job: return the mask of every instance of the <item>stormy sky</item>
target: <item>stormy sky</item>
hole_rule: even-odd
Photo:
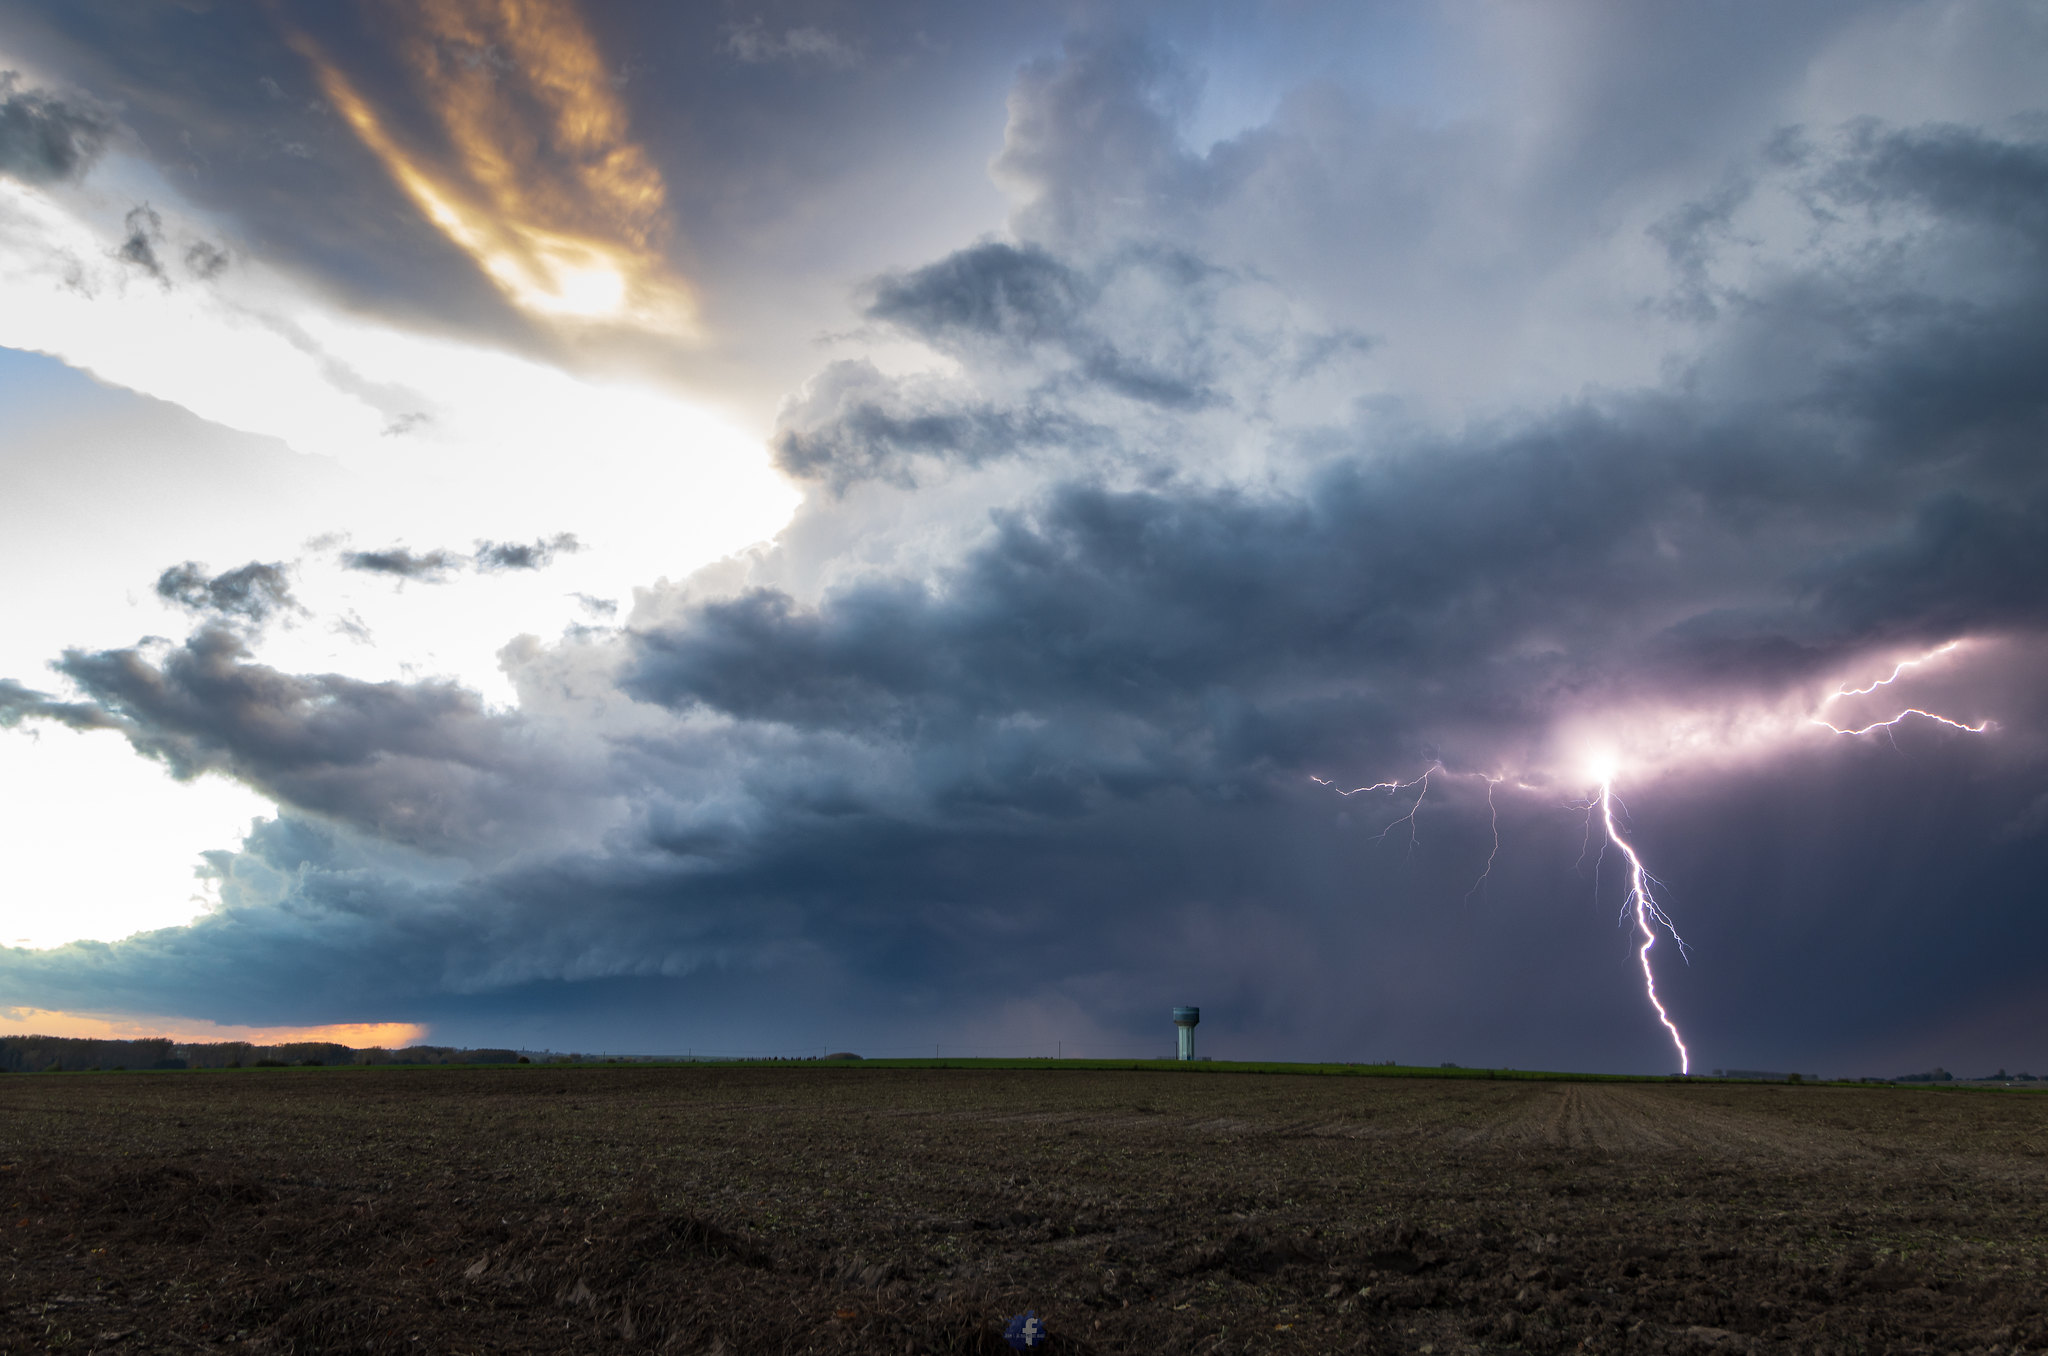
[[[1160,1054],[1171,1006],[1200,1004],[1205,1054],[1665,1072],[1681,1058],[1646,994],[1641,946],[1692,1066],[1871,1075],[2048,1064],[2048,143],[2048,15],[2022,3],[1677,7],[796,4],[105,5],[0,3],[0,805],[0,1027],[83,1031],[341,1031],[609,1051]],[[1655,875],[1639,910],[1628,852]]]

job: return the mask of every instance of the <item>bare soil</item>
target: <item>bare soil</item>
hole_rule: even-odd
[[[1002,1321],[1035,1308],[1060,1352],[2011,1352],[2048,1346],[2048,1096],[1943,1090],[987,1070],[512,1068],[0,1076],[0,1352],[353,1352],[1002,1353]]]

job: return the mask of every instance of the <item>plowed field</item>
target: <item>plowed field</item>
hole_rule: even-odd
[[[1902,1089],[981,1070],[539,1068],[510,1070],[300,1070],[147,1075],[5,1075],[0,1088],[0,1352],[49,1352],[1001,1352],[1001,1321],[1035,1308],[1064,1352],[2007,1352],[2048,1347],[2048,1096]]]

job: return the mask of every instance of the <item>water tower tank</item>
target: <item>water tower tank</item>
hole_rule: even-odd
[[[1199,1022],[1200,1012],[1198,1007],[1181,1006],[1173,1009],[1173,1020],[1178,1030],[1178,1061],[1190,1061],[1194,1059],[1193,1046],[1193,1029]]]

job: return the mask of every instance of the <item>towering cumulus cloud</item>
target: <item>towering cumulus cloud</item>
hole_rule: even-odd
[[[1843,45],[1880,41],[1880,22],[1786,21],[1791,60],[1718,82],[1644,80],[1691,58],[1698,32],[1642,17],[1609,44],[1516,45],[1522,104],[1417,119],[1322,82],[1293,89],[1256,123],[1196,146],[1203,76],[1168,43],[1123,34],[1076,39],[1018,74],[993,174],[1012,199],[1009,230],[862,281],[852,295],[871,354],[830,360],[783,403],[771,447],[808,498],[777,541],[685,580],[647,585],[623,625],[504,647],[519,704],[495,708],[444,682],[367,683],[269,668],[216,616],[183,643],[67,654],[68,695],[0,687],[0,717],[110,728],[181,776],[230,774],[278,798],[281,817],[212,862],[223,907],[189,928],[0,960],[11,992],[52,1008],[118,989],[158,1011],[283,1022],[351,983],[444,1033],[515,1009],[630,1012],[649,1049],[743,1031],[760,1046],[841,1030],[877,1046],[1067,1038],[1150,1049],[1173,1002],[1194,1000],[1249,1052],[1662,1069],[1670,1059],[1613,916],[1626,884],[1595,833],[1602,784],[1694,946],[1690,968],[1661,951],[1658,985],[1703,1064],[1911,1060],[1936,1037],[1987,1041],[2037,1010],[2021,958],[2048,938],[2019,890],[2043,865],[2048,569],[2048,150],[2039,117],[1941,115],[1827,95],[1818,82]],[[536,314],[575,313],[585,270],[642,297],[664,204],[579,30],[556,12],[514,5],[442,7],[410,21],[408,58],[432,83],[442,159],[412,148],[316,53],[332,102],[432,218]],[[195,569],[159,587],[220,614],[271,596]],[[356,552],[349,568],[434,578],[451,556]],[[479,569],[539,564],[574,541],[477,546]],[[516,56],[521,136],[505,134],[508,78],[462,62],[485,49]],[[512,159],[534,137],[560,143],[545,175]],[[1954,715],[1842,735],[1913,706]]]

